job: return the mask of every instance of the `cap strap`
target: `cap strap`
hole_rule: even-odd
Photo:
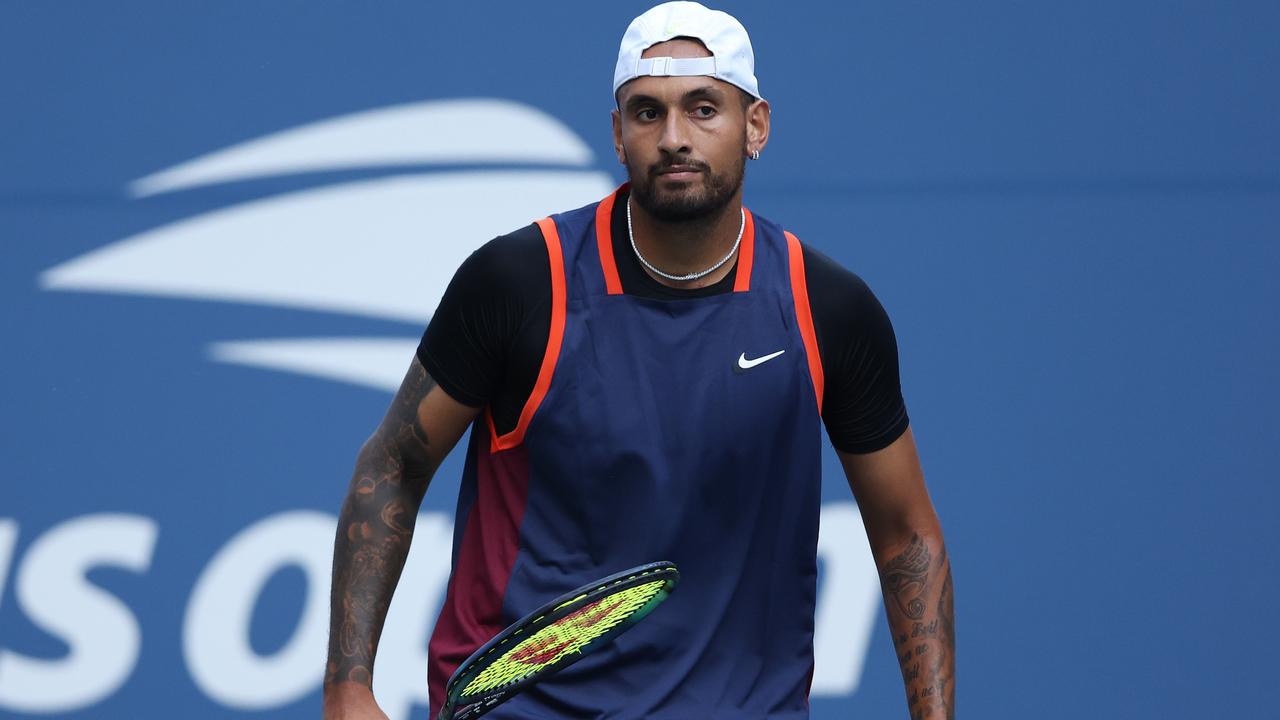
[[[637,61],[636,75],[644,76],[716,76],[716,64],[715,57],[682,58],[663,57],[641,58]]]

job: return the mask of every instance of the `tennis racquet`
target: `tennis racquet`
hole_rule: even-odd
[[[436,720],[470,720],[480,717],[533,684],[542,680],[605,645],[643,619],[673,591],[679,580],[679,574],[673,562],[655,562],[630,569],[601,579],[562,595],[510,625],[469,657],[454,673],[446,686],[444,704]]]

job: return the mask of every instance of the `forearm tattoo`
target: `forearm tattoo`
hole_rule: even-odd
[[[940,541],[932,540],[938,558],[934,561],[929,542],[914,533],[908,547],[883,565],[881,572],[887,614],[906,689],[910,717],[914,720],[954,720],[954,653],[955,639],[952,577],[946,552]]]
[[[430,442],[418,419],[417,406],[436,384],[416,360],[379,428],[360,451],[347,497],[341,510],[335,542],[331,600],[330,639],[325,685],[346,680],[371,686],[373,660],[391,596],[407,556],[418,508],[434,468]]]

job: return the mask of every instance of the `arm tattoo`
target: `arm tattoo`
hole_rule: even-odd
[[[928,578],[930,559],[929,549],[921,540],[918,534],[913,534],[909,547],[889,562],[884,572],[885,588],[897,604],[899,609],[908,617],[917,620],[923,617],[925,609],[923,594]]]
[[[954,648],[955,640],[952,580],[950,566],[946,551],[939,540],[922,538],[914,533],[907,548],[884,564],[881,574],[888,618],[906,690],[910,717],[914,720],[954,720]],[[936,561],[930,549],[931,543],[936,551]]]
[[[420,501],[435,467],[430,442],[418,419],[417,406],[436,384],[416,359],[379,428],[361,449],[348,493],[340,514],[335,544],[331,598],[330,643],[324,684],[349,681],[371,686],[374,655],[390,600],[406,558]]]

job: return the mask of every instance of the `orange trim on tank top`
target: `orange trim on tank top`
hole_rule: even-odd
[[[755,237],[754,220],[752,213],[744,207],[744,224],[743,235],[739,250],[737,262],[737,272],[733,292],[744,292],[749,291],[754,254],[754,241]]]
[[[798,326],[806,351],[809,369],[815,390],[819,414],[821,413],[824,390],[824,375],[809,302],[803,256],[800,242],[791,232],[784,232],[788,246],[789,269],[792,293]]]
[[[516,447],[522,443],[529,424],[549,390],[563,340],[566,314],[566,283],[562,247],[555,222],[549,217],[537,221],[547,248],[549,259],[552,293],[550,330],[540,370],[534,387],[522,410],[516,427],[506,435],[498,436],[491,411],[487,409],[485,414],[489,427],[492,453]]]
[[[613,252],[611,232],[612,212],[617,196],[628,185],[624,184],[600,202],[596,212],[596,230],[598,253],[606,283],[607,295],[619,295],[623,293],[622,287]]]

